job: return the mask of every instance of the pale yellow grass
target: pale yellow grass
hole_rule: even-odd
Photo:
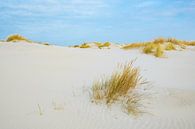
[[[31,42],[31,41],[24,37],[18,34],[13,34],[15,35],[11,35],[7,37],[6,41],[9,42],[13,42],[22,41]]]
[[[134,90],[138,85],[146,83],[146,82],[142,80],[142,78],[139,73],[139,69],[132,66],[132,62],[130,63],[128,63],[120,67],[120,70],[116,71],[109,77],[105,79],[105,78],[101,80],[94,82],[93,86],[92,87],[92,101],[97,103],[100,102],[104,102],[109,105],[110,105],[116,102],[117,101],[122,102],[126,109],[128,113],[133,112],[138,112],[139,109],[137,109],[136,104],[133,107],[133,103],[139,103],[139,98],[134,97],[130,97]],[[129,103],[132,102],[131,104]],[[125,101],[125,105],[124,103]]]
[[[122,47],[124,49],[131,49],[143,47],[148,43],[131,43],[133,44],[128,44]]]
[[[104,47],[108,47],[112,44],[109,42],[104,42],[106,43],[101,44],[103,43],[97,43],[95,44],[99,47],[97,48],[101,48],[100,49]]]

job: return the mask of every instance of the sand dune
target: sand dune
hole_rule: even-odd
[[[125,51],[118,48],[112,49],[85,49],[42,45],[30,43],[12,43],[0,42],[0,100],[1,104],[0,109],[0,128],[5,129],[22,129],[20,128],[32,129],[119,129],[195,129],[195,123],[195,58],[194,60],[195,50],[193,47],[180,51],[166,52],[167,58],[156,58],[153,56],[143,54],[136,50]],[[150,81],[152,88],[147,92],[151,95],[145,103],[145,113],[137,117],[132,115],[128,115],[120,110],[118,106],[108,107],[104,105],[97,105],[90,102],[89,90],[91,86],[92,81],[102,76],[110,74],[116,67],[118,63],[123,63],[135,59],[134,65],[140,67],[143,77]]]

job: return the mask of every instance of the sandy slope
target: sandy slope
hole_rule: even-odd
[[[195,61],[194,57],[195,53],[195,48],[190,48],[183,51],[166,52],[167,58],[163,59],[159,59],[152,56],[142,54],[136,50],[126,51],[115,48],[113,49],[84,49],[41,45],[37,44],[13,43],[0,43],[0,128],[3,129],[87,129],[173,129],[195,129]],[[96,105],[90,102],[89,93],[90,85],[94,79],[101,77],[103,75],[107,75],[114,70],[118,63],[125,62],[137,58],[135,65],[140,67],[143,76],[151,82],[153,87],[150,91],[151,97],[145,109],[148,113],[144,114],[140,117],[128,116],[116,106],[109,108],[103,105]],[[38,103],[39,104],[43,115],[39,115]]]

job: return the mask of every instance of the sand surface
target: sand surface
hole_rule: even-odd
[[[182,51],[176,51],[166,52],[167,58],[156,58],[153,56],[143,54],[136,50],[125,51],[117,48],[105,49],[84,49],[53,46],[47,46],[38,44],[16,43],[12,43],[0,42],[0,129],[143,129],[195,129],[195,48],[192,47]],[[120,63],[124,63],[132,60],[136,59],[134,65],[140,68],[142,76],[147,79],[151,83],[149,91],[150,95],[145,111],[148,112],[136,117],[125,113],[117,106],[108,107],[104,105],[98,105],[91,103],[89,93],[92,82],[96,79],[110,74],[116,67]]]

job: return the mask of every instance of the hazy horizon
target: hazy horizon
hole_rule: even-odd
[[[67,1],[53,0],[27,0],[29,1],[21,0],[2,0],[0,3],[0,39],[5,39],[8,35],[18,33],[34,41],[47,42],[59,45],[68,45],[86,42],[95,41],[103,42],[108,41],[118,43],[123,43],[145,41],[151,40],[158,37],[173,37],[185,40],[195,40],[194,36],[195,34],[195,0],[174,0],[170,1],[166,0],[142,0],[132,1],[122,0],[124,1],[116,0],[71,0]]]

